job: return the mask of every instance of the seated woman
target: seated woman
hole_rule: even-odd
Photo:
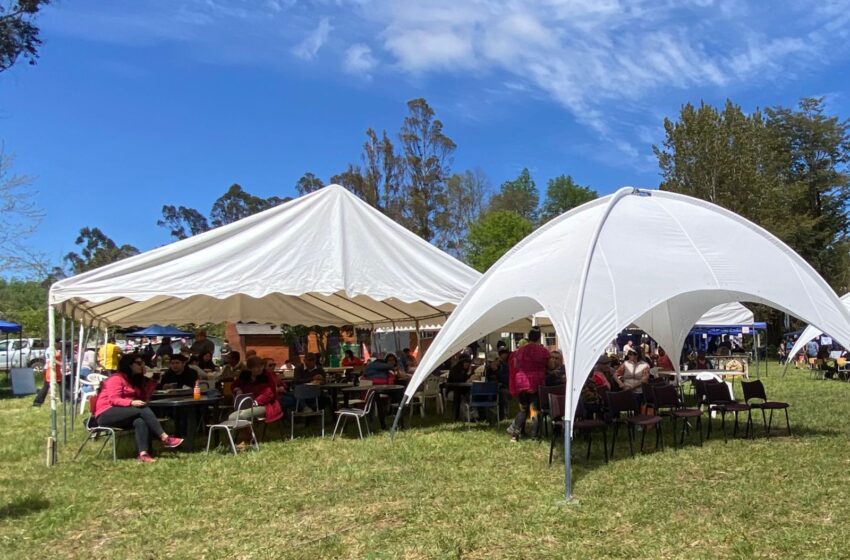
[[[210,373],[217,372],[219,369],[217,365],[213,362],[212,352],[204,352],[199,358],[198,363],[198,367],[205,372]]]
[[[674,371],[674,366],[670,358],[666,353],[666,352],[663,348],[659,346],[657,350],[658,352],[658,357],[656,363],[656,365],[659,371]]]
[[[390,352],[383,360],[376,360],[369,363],[363,371],[362,378],[371,380],[375,384],[393,384],[396,380],[398,372],[398,366],[396,356]]]
[[[227,356],[226,364],[224,366],[221,371],[221,381],[228,381],[235,380],[245,368],[245,366],[241,360],[241,354],[237,351],[231,351]]]
[[[349,349],[344,351],[344,357],[341,362],[341,367],[360,367],[364,365],[364,361],[360,358],[355,356],[354,355],[353,351]]]
[[[616,382],[622,390],[632,392],[638,405],[643,402],[642,388],[643,384],[648,382],[650,373],[650,367],[644,362],[638,360],[638,354],[636,350],[632,349],[627,351],[626,359],[616,372],[615,376]]]
[[[550,353],[550,357],[548,361],[545,379],[545,386],[555,386],[567,383],[566,382],[566,372],[565,367],[561,353],[555,350]]]
[[[241,373],[238,380],[233,383],[232,390],[234,401],[241,395],[250,396],[254,402],[253,407],[245,408],[239,413],[235,411],[229,415],[229,420],[258,418],[263,417],[268,424],[274,422],[282,417],[282,410],[277,395],[277,383],[264,372],[266,362],[263,358],[252,356],[247,363],[247,369]]]
[[[183,439],[170,436],[165,433],[156,417],[146,403],[156,388],[156,380],[145,378],[143,358],[127,354],[121,358],[118,365],[118,372],[105,380],[102,384],[93,404],[94,416],[98,426],[128,429],[133,427],[139,462],[152,462],[156,460],[149,453],[149,438],[151,433],[161,440],[166,448],[174,448],[182,443]]]

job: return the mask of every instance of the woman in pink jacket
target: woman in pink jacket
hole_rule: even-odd
[[[146,404],[156,387],[156,381],[144,377],[144,363],[141,355],[125,355],[119,361],[118,372],[106,379],[102,384],[93,406],[95,420],[100,427],[132,428],[134,432],[139,462],[152,462],[156,460],[149,453],[149,441],[151,432],[162,441],[166,448],[178,447],[184,440],[166,434],[151,409]]]

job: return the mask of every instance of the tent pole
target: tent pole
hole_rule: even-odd
[[[65,397],[66,393],[66,376],[65,376],[67,357],[66,347],[66,318],[63,313],[61,321],[61,358],[60,362],[61,366],[60,372],[61,378],[59,382],[61,391],[60,395],[62,406],[62,422],[63,438],[62,443],[67,444],[67,405]]]
[[[577,293],[576,306],[573,323],[571,346],[569,357],[569,365],[567,377],[565,407],[565,438],[570,438],[573,414],[573,403],[572,394],[575,374],[576,358],[582,308],[589,274],[589,269],[601,231],[614,207],[621,199],[636,191],[636,189],[625,187],[618,190],[611,198],[606,207],[604,212],[596,226],[590,241],[581,271],[580,281]],[[572,500],[571,483],[571,460],[565,449],[565,498],[568,502]]]
[[[87,334],[83,323],[81,319],[79,326],[79,335],[77,357],[75,372],[75,379],[72,402],[72,431],[74,430],[77,404],[80,390],[80,382],[82,359],[85,339]]]
[[[45,367],[49,368],[50,374],[50,386],[49,391],[51,408],[50,417],[50,433],[47,444],[47,466],[53,466],[57,464],[57,452],[56,448],[57,426],[57,416],[56,389],[57,375],[55,365],[55,310],[53,305],[48,305],[48,342],[47,355],[45,361]]]
[[[572,421],[565,419],[564,426],[564,438],[565,460],[565,492],[566,500],[568,501],[572,500],[571,485],[571,427]]]

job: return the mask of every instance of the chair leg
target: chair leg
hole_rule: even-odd
[[[334,441],[337,433],[337,430],[343,417],[344,416],[340,414],[335,424],[335,426],[332,435],[332,441]]]
[[[112,443],[113,458],[113,462],[117,462],[117,440],[116,433],[112,432],[109,439],[111,439]]]
[[[290,440],[294,440],[294,419],[295,421],[294,410],[291,414],[290,438]]]
[[[419,405],[420,414],[420,418],[424,419],[426,414],[425,407],[426,403],[426,399],[421,399]]]
[[[633,442],[634,438],[634,425],[632,424],[627,425],[627,429],[629,440],[630,453],[633,458],[634,456]]]
[[[234,455],[237,455],[238,453],[232,434],[231,430],[227,427],[225,430],[227,434],[231,449]]]
[[[87,436],[82,443],[78,450],[74,456],[73,460],[76,461],[83,449],[91,438],[91,434],[88,434]],[[786,411],[786,415],[787,417],[787,413]]]
[[[642,432],[641,443],[640,449],[641,453],[644,453],[644,447],[645,437],[647,430],[647,426],[643,426]],[[635,429],[634,427],[631,429]]]
[[[608,463],[608,459],[607,434],[607,427],[603,427],[603,447],[604,459],[606,464]]]
[[[763,429],[767,435],[767,437],[769,437],[769,433],[767,431],[767,420],[765,412],[763,408],[761,408],[761,412],[763,419]]]
[[[357,425],[360,439],[362,440],[363,438],[363,434],[360,419],[359,417],[356,417]]]
[[[552,464],[555,441],[555,431],[553,428],[552,433],[552,435],[550,439],[549,462],[549,466],[553,465]]]
[[[664,451],[663,434],[662,424],[660,421],[656,426],[656,451],[658,451],[660,446],[661,451]],[[674,435],[675,438],[675,432]]]
[[[110,441],[110,437],[113,435],[107,431],[107,435],[102,446],[101,447],[95,457],[99,457],[102,452]]]
[[[770,435],[770,432],[772,424],[772,420],[773,410],[772,408],[770,411],[768,423],[767,428],[767,436],[769,439]]]
[[[611,442],[611,447],[610,458],[612,459],[614,458],[615,444],[619,428],[619,423],[614,423],[614,429],[613,436]]]
[[[325,436],[325,411],[326,410],[322,409],[321,414],[321,437],[324,438]]]
[[[205,453],[209,453],[211,443],[212,435],[214,428],[210,428],[208,432],[208,439],[206,447]]]
[[[701,448],[703,446],[702,425],[702,419],[701,421],[702,416],[701,415],[697,417],[697,419],[694,426],[697,428],[699,437],[699,442]]]
[[[592,437],[592,429],[588,430],[587,431],[587,437],[588,443],[586,456],[586,460],[588,460],[589,461],[591,453]],[[554,435],[554,426],[553,428],[553,437]]]
[[[789,417],[787,408],[784,409],[786,420],[786,424],[789,437],[790,435],[791,437],[791,429]]]
[[[724,410],[721,415],[721,425],[723,433],[724,439],[724,443],[728,443],[727,439],[727,435],[725,427],[725,419],[726,411]]]

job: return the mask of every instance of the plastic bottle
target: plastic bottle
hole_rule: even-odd
[[[193,391],[193,399],[196,400],[200,400],[201,398],[201,389],[199,383],[199,381],[196,381]]]

